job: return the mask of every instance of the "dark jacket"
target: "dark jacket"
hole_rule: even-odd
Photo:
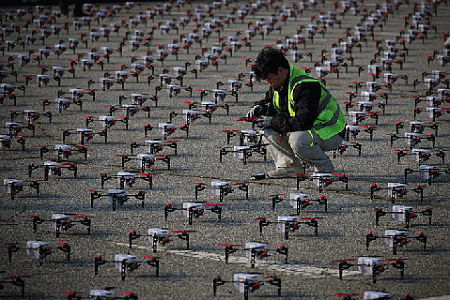
[[[293,108],[295,112],[295,116],[291,117],[289,113],[287,104],[288,98],[287,88],[282,89],[278,91],[280,99],[280,107],[283,112],[279,115],[273,105],[273,93],[274,89],[271,87],[266,93],[265,99],[256,102],[255,105],[259,105],[263,107],[262,115],[273,116],[271,127],[276,132],[281,133],[310,130],[312,127],[318,115],[317,111],[321,93],[321,86],[319,82],[304,82],[297,85],[293,92],[293,97],[295,101]],[[339,135],[344,138],[345,136],[345,128]],[[287,78],[287,82],[283,85],[287,87],[289,78]]]

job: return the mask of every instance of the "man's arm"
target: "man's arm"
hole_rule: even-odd
[[[275,116],[272,120],[272,127],[275,132],[288,132],[308,130],[311,129],[317,117],[317,111],[321,93],[321,87],[319,82],[304,82],[296,86],[293,93],[293,96],[295,104],[293,108],[295,115],[294,117],[289,116],[288,112],[282,115]]]

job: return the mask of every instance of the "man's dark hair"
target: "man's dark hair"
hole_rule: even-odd
[[[290,66],[288,61],[285,56],[281,51],[271,47],[264,47],[258,55],[255,63],[252,68],[256,76],[260,78],[265,79],[269,73],[273,73],[278,74],[278,68],[281,67],[288,70]]]

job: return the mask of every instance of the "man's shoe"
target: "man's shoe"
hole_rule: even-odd
[[[296,177],[296,174],[301,173],[294,168],[286,168],[280,167],[276,169],[267,173],[267,177],[270,178],[291,178]]]

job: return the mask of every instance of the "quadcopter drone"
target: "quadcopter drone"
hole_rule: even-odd
[[[152,182],[153,184],[152,174],[146,173],[137,173],[137,174],[130,172],[123,171],[119,172],[115,175],[110,175],[105,173],[101,173],[100,175],[101,183],[101,187],[103,190],[105,182],[111,179],[116,178],[119,184],[119,189],[124,189],[129,187],[133,187],[134,183],[135,184],[137,179],[144,180],[142,181],[148,182],[149,186],[149,189],[152,189]]]
[[[366,291],[363,296],[363,300],[385,300],[390,299],[392,298],[390,293],[377,291]],[[354,296],[361,295],[359,294],[338,293],[333,295],[335,296],[343,296],[342,300],[356,300],[358,299],[352,297]],[[407,294],[405,294],[405,297],[398,300],[414,300],[414,298]]]
[[[386,208],[377,208],[373,209],[376,215],[376,224],[378,227],[380,218],[388,214],[392,214],[392,217],[397,221],[404,224],[405,228],[409,228],[412,220],[416,218],[420,215],[428,217],[429,225],[431,225],[432,209],[428,207],[421,211],[414,211],[413,207],[401,205],[394,205],[390,212],[383,210]]]
[[[79,296],[76,294],[81,294],[80,292],[72,291],[63,291],[63,293],[67,294],[67,300],[72,300],[93,299],[99,299],[103,300],[104,299],[117,300],[121,299],[126,300],[138,300],[138,294],[128,291],[123,291],[126,295],[123,297],[116,297],[112,287],[108,287],[107,288],[90,290],[90,292],[89,297],[85,297]]]
[[[170,239],[173,233],[175,236],[184,241],[186,245],[186,250],[189,250],[190,246],[190,233],[197,232],[194,230],[175,230],[171,231],[170,229],[166,228],[149,228],[147,235],[139,234],[135,229],[130,229],[129,240],[130,248],[132,248],[132,244],[133,240],[137,239],[143,236],[148,237],[149,241],[152,245],[152,251],[156,254],[158,247],[164,246],[174,240]]]
[[[52,254],[52,248],[48,242],[41,241],[27,241],[26,246],[26,250],[28,255],[33,259],[39,259],[39,265],[43,266],[44,259],[48,256]],[[21,243],[6,243],[5,246],[8,246],[8,256],[9,262],[11,262],[13,253],[17,252],[22,248],[18,245]],[[70,261],[71,248],[70,245],[64,242],[59,242],[60,246],[57,248],[60,250],[66,255],[67,261]]]
[[[108,199],[111,203],[113,212],[120,206],[123,206],[125,202],[127,202],[129,198],[133,197],[141,201],[141,207],[144,208],[145,191],[136,191],[136,194],[128,194],[126,190],[118,189],[109,189],[107,193],[105,194],[101,191],[89,190],[90,196],[91,208],[93,208],[94,200],[95,200],[101,197],[108,197]]]
[[[401,280],[404,276],[404,259],[384,259],[380,257],[359,257],[356,264],[349,262],[357,260],[355,259],[344,259],[331,261],[334,263],[339,262],[339,278],[342,280],[343,271],[349,269],[350,267],[357,266],[359,270],[363,275],[367,275],[372,276],[373,283],[377,283],[377,276],[388,269],[385,262],[392,262],[391,267],[397,269],[400,271]]]
[[[139,154],[120,154],[115,156],[120,157],[121,157],[121,164],[122,168],[125,168],[125,163],[129,162],[131,159],[136,160],[136,164],[138,168],[142,170],[143,173],[145,171],[145,169],[150,168],[154,165],[156,161],[161,161],[167,164],[167,170],[170,170],[171,157],[176,156],[171,154],[170,155],[162,154],[141,153]]]
[[[103,258],[103,256],[98,256],[94,258],[94,264],[95,270],[94,275],[98,275],[99,267],[100,266],[106,263],[114,263],[116,270],[120,271],[122,281],[124,281],[127,273],[137,270],[143,263],[145,263],[154,268],[156,277],[159,277],[159,261],[162,257],[142,256],[148,260],[142,262],[138,260],[137,256],[132,255],[128,254],[115,254],[114,260],[108,261]]]
[[[218,220],[221,221],[222,217],[222,204],[207,204],[195,202],[184,202],[182,208],[177,208],[167,202],[164,209],[165,221],[167,221],[168,214],[177,210],[181,210],[184,216],[188,218],[188,224],[192,226],[193,218],[198,218],[203,215],[205,211],[210,211],[218,216]],[[204,207],[204,205],[207,206],[208,207]]]
[[[278,229],[283,233],[286,240],[290,239],[289,238],[289,233],[292,232],[292,233],[299,229],[302,225],[306,225],[314,228],[314,235],[318,237],[318,224],[317,220],[325,218],[321,217],[305,217],[299,218],[296,216],[278,216],[277,221],[268,221],[268,218],[264,218],[260,217],[253,220],[259,222],[259,231],[262,236],[262,228],[272,224],[276,224]]]
[[[397,249],[406,245],[413,240],[417,240],[423,244],[423,249],[425,252],[427,241],[427,236],[423,233],[419,231],[417,236],[408,236],[408,232],[405,230],[385,230],[384,235],[380,236],[375,236],[370,230],[366,237],[366,249],[369,250],[369,244],[379,238],[383,239],[389,248],[392,248],[393,255],[397,255]]]
[[[61,129],[63,136],[63,143],[65,143],[66,137],[73,134],[78,134],[79,136],[79,141],[81,145],[83,145],[88,142],[92,140],[95,135],[98,135],[104,137],[105,141],[105,145],[107,142],[107,136],[108,136],[107,132],[107,128],[103,128],[100,132],[95,133],[92,129],[86,128],[77,128],[75,132],[73,129]]]
[[[320,173],[312,173],[312,175],[308,177],[304,174],[298,174],[296,175],[297,181],[297,190],[299,189],[299,185],[301,181],[305,181],[307,180],[312,181],[315,186],[319,188],[319,192],[322,192],[324,188],[328,186],[334,182],[338,182],[339,181],[344,183],[345,185],[345,190],[348,190],[348,178],[349,177],[344,174],[340,174]]]
[[[387,189],[388,191],[388,195],[391,199],[391,203],[394,204],[397,199],[401,198],[406,195],[407,195],[408,191],[412,191],[420,195],[420,199],[422,203],[423,201],[423,191],[424,187],[423,186],[415,185],[409,185],[398,183],[388,183],[387,187],[383,188],[379,186],[379,185],[375,183],[371,183],[370,194],[370,199],[373,201],[375,198],[375,192],[379,191],[382,189]]]
[[[430,186],[432,184],[432,180],[438,177],[443,174],[450,174],[450,167],[441,167],[430,165],[420,165],[417,171],[410,168],[409,167],[404,170],[405,183],[406,185],[408,175],[412,173],[417,172],[418,172],[421,179],[427,180],[427,181]]]
[[[69,159],[74,152],[77,152],[84,155],[84,158],[86,161],[87,157],[87,148],[84,146],[76,146],[75,148],[70,145],[61,144],[57,144],[56,146],[55,144],[53,151],[57,158],[56,161],[60,163],[63,159],[65,160]],[[40,146],[37,146],[41,149],[39,149],[41,161],[43,158],[44,154],[52,151],[53,150],[49,148],[49,145],[44,145]]]
[[[218,181],[212,181],[211,184],[211,191],[213,195],[219,196],[220,203],[221,201],[222,203],[224,196],[225,196],[230,194],[234,192],[234,190],[231,184],[231,183],[224,181],[216,180]],[[244,182],[240,183],[234,183],[233,185],[238,187],[238,189],[244,191],[246,200],[248,200],[248,183]],[[202,191],[205,189],[206,185],[205,183],[191,183],[196,186],[195,187],[195,199],[199,198],[198,197],[198,192]]]
[[[4,188],[6,193],[11,195],[11,200],[14,200],[16,195],[23,190],[23,187],[26,186],[32,188],[36,190],[36,195],[39,196],[40,186],[40,185],[39,181],[43,181],[41,180],[34,180],[24,181],[17,179],[13,179],[9,178],[11,179],[4,179]]]
[[[29,177],[31,177],[33,171],[39,168],[43,168],[44,170],[44,181],[48,181],[49,180],[49,176],[57,176],[61,177],[62,175],[62,169],[67,169],[73,172],[74,178],[77,178],[77,174],[78,168],[79,163],[74,163],[68,162],[64,163],[51,161],[47,161],[40,165],[36,165],[35,163],[31,162],[28,166],[28,173]]]
[[[320,205],[324,206],[324,211],[327,212],[328,205],[328,201],[327,197],[323,195],[319,195],[319,199],[310,199],[310,195],[301,193],[290,193],[290,197],[289,202],[290,206],[296,210],[296,215],[299,215],[302,210],[311,205],[314,204],[310,202],[316,202]],[[268,195],[272,203],[272,210],[275,211],[276,204],[281,202],[284,200],[282,196],[285,194],[276,194],[272,195]]]
[[[52,227],[55,229],[56,234],[56,238],[59,238],[61,232],[67,232],[71,228],[78,224],[84,225],[87,230],[87,234],[89,235],[91,230],[92,216],[85,216],[74,214],[60,213],[52,214],[51,220],[44,219],[39,216],[31,216],[33,225],[33,232],[36,233],[38,225],[39,225],[45,222],[51,222]]]
[[[233,281],[227,281],[223,280],[221,276],[214,277],[213,282],[213,292],[214,298],[217,294],[217,287],[218,287],[227,283],[233,283],[235,287],[240,293],[244,294],[244,300],[249,300],[249,292],[253,292],[257,290],[262,286],[266,284],[272,285],[277,287],[277,295],[281,297],[281,281],[280,276],[268,276],[263,279],[265,280],[260,280],[258,274],[252,273],[235,273]]]
[[[269,250],[266,243],[258,242],[248,242],[242,249],[237,247],[243,247],[242,245],[228,244],[218,244],[225,247],[225,263],[228,263],[230,254],[232,254],[240,250],[245,251],[245,256],[249,259],[251,268],[255,267],[256,262],[260,262],[272,255],[268,253]],[[288,247],[282,244],[278,244],[278,248],[275,250],[277,254],[283,255],[284,263],[288,264]]]

